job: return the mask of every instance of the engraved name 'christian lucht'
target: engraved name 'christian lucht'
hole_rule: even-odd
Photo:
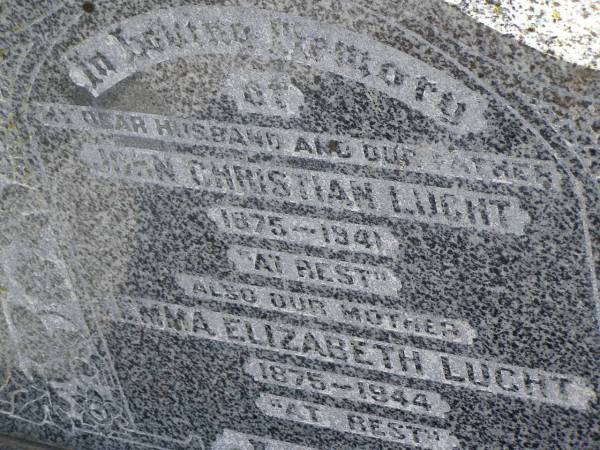
[[[283,165],[269,164],[267,168],[263,164],[216,158],[201,158],[186,154],[158,152],[154,150],[129,147],[117,147],[112,144],[101,145],[88,143],[81,150],[80,158],[100,176],[172,187],[179,187],[294,203],[343,211],[353,211],[384,217],[389,217],[504,233],[522,234],[525,227],[531,220],[529,214],[521,208],[518,197],[475,192],[459,188],[444,188],[411,183],[396,182],[378,178],[357,177],[313,170],[293,169]]]

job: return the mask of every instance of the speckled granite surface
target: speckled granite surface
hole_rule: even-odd
[[[393,1],[96,1],[7,1],[0,10],[0,301],[0,433],[71,449],[311,449],[594,448],[599,438],[598,364],[600,348],[597,271],[599,246],[598,72],[553,59],[479,24],[444,2]]]

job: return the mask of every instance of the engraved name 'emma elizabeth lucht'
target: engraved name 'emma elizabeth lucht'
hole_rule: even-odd
[[[320,171],[297,169],[271,164],[267,167],[263,164],[214,158],[199,158],[188,154],[157,152],[153,150],[128,147],[116,147],[112,144],[84,144],[80,154],[81,159],[98,175],[114,178],[173,187],[179,187],[282,201],[317,207],[325,207],[341,211],[353,211],[367,214],[504,233],[522,234],[525,227],[531,220],[527,212],[520,208],[519,200],[511,196],[479,193],[457,188],[443,188],[371,178],[350,176]]]
[[[379,140],[360,139],[344,136],[213,121],[190,120],[153,114],[130,112],[60,104],[37,104],[35,110],[37,120],[46,126],[72,129],[81,131],[155,139],[164,141],[233,149],[249,154],[264,154],[313,159],[335,163],[342,163],[407,172],[431,174],[448,178],[456,178],[481,181],[511,186],[523,186],[539,189],[559,189],[560,179],[553,161],[495,155],[486,151],[479,152],[450,149],[441,144],[410,144]]]
[[[162,62],[195,55],[218,55],[226,57],[254,58],[265,61],[278,61],[298,64],[344,77],[386,94],[462,133],[478,131],[486,126],[483,112],[487,105],[484,98],[450,75],[396,49],[369,38],[334,26],[264,10],[227,7],[188,7],[155,11],[123,21],[87,39],[70,50],[65,56],[72,81],[89,90],[93,95],[98,96],[117,83],[137,72]]]
[[[263,287],[221,280],[205,276],[201,277],[179,273],[175,278],[188,296],[201,300],[210,301],[216,300],[222,302],[258,308],[263,310],[276,311],[288,314],[296,314],[315,318],[321,321],[341,323],[456,343],[471,344],[476,335],[475,330],[465,321],[445,318],[411,312],[396,307],[392,309],[373,305],[302,293],[298,293],[276,289],[271,287]],[[302,263],[303,256],[296,257]]]
[[[475,390],[584,410],[597,398],[591,386],[581,377],[555,373],[487,360],[351,336],[317,329],[295,326],[270,320],[242,317],[233,314],[218,312],[200,307],[193,308],[146,299],[122,297],[103,304],[113,320],[158,330],[258,349],[270,350],[288,355],[300,356],[330,363],[341,363],[353,367]]]

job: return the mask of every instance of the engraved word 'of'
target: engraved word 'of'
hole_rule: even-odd
[[[447,73],[430,66],[418,59],[365,36],[350,32],[338,27],[270,11],[231,7],[182,7],[166,10],[159,10],[125,20],[85,40],[65,54],[70,77],[76,84],[89,90],[94,96],[98,96],[125,78],[162,62],[197,55],[212,55],[297,64],[343,77],[385,94],[460,133],[478,132],[487,126],[483,115],[487,102],[483,97]],[[302,102],[302,93],[286,80],[273,75],[248,71],[241,76],[234,74],[225,82],[234,88],[234,97],[238,105],[252,112],[257,110],[269,114],[295,115]]]

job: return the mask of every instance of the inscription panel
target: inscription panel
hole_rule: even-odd
[[[177,274],[178,283],[184,288],[187,295],[200,299],[208,300],[213,299],[234,304],[251,306],[263,309],[310,316],[330,322],[340,322],[436,339],[472,344],[476,332],[464,321],[417,314],[407,311],[379,307],[352,302],[340,302],[335,299],[297,293],[282,290],[228,282],[202,277],[195,277],[183,274]]]
[[[267,414],[274,417],[279,417],[312,425],[376,438],[397,443],[406,444],[414,447],[438,450],[455,448],[457,444],[456,440],[444,430],[425,426],[421,426],[376,416],[357,413],[339,408],[330,407],[283,397],[264,394],[257,401],[258,407]]]
[[[319,330],[284,325],[277,322],[257,319],[245,319],[236,315],[216,312],[203,308],[189,308],[143,299],[122,299],[114,301],[116,305],[111,312],[114,320],[135,324],[159,330],[194,335],[199,337],[258,348],[271,349],[287,354],[310,357],[329,362],[342,362],[348,365],[397,374],[407,377],[433,381],[498,394],[536,400],[578,409],[587,409],[597,398],[589,383],[579,377],[547,372],[539,369],[532,369],[423,349],[396,345]]]
[[[278,364],[265,360],[250,360],[244,369],[257,381],[325,394],[330,396],[385,406],[391,408],[405,410],[421,414],[444,417],[449,410],[448,406],[437,393],[403,388],[392,384],[378,383],[351,377],[347,377],[324,372],[307,370],[302,367]]]
[[[293,18],[275,13],[266,14],[252,10],[224,7],[217,10],[210,8],[181,8],[169,14],[153,13],[137,17],[103,33],[93,36],[66,54],[71,79],[97,96],[121,80],[145,68],[174,57],[212,53],[255,57],[270,60],[290,60],[313,67],[320,71],[334,73],[352,79],[358,79],[368,86],[401,99],[424,113],[461,127],[465,132],[467,120],[471,127],[485,127],[485,122],[477,115],[485,106],[485,100],[455,80],[414,58],[361,36],[297,17]],[[406,66],[411,66],[411,74],[402,69]]]
[[[501,86],[526,77],[502,75],[448,37],[440,44],[439,17],[418,2],[364,1],[293,2],[287,1],[184,2],[147,0],[99,6],[95,14],[71,15],[61,7],[36,23],[35,34],[52,42],[28,46],[11,83],[18,86],[21,70],[27,75],[6,128],[18,134],[1,145],[3,166],[20,166],[20,179],[0,179],[2,218],[0,280],[0,428],[65,447],[95,450],[113,448],[257,450],[520,448],[591,448],[599,418],[597,373],[600,347],[594,229],[597,197],[575,159],[526,108],[516,93],[500,97]]]
[[[167,141],[238,149],[250,153],[261,153],[282,155],[409,171],[520,186],[528,186],[540,189],[558,188],[560,179],[553,162],[549,161],[521,158],[512,158],[491,154],[486,151],[468,152],[444,147],[438,144],[409,144],[380,140],[358,139],[341,135],[319,134],[307,132],[212,121],[194,121],[160,115],[57,104],[38,104],[36,108],[36,115],[46,126],[93,131],[156,139]]]
[[[146,149],[110,147],[86,144],[81,151],[81,159],[99,175],[139,182],[156,184],[283,201],[302,205],[360,212],[382,216],[445,224],[461,227],[490,230],[494,232],[522,234],[524,226],[531,221],[529,215],[521,209],[518,199],[510,196],[495,195],[423,185],[383,181],[378,179],[353,177],[325,172],[294,169],[273,165],[266,169],[261,164],[219,160],[202,160],[184,155],[165,154]]]
[[[393,256],[397,243],[387,228],[372,226],[364,226],[355,224],[318,219],[312,219],[302,216],[283,215],[266,211],[236,208],[219,208],[208,211],[209,217],[216,222],[222,231],[236,234],[281,240],[287,242],[343,250],[371,253],[377,255]]]
[[[343,288],[347,288],[362,291],[393,295],[401,288],[401,283],[388,268],[369,265],[349,263],[336,260],[295,255],[290,253],[266,251],[249,247],[235,246],[229,251],[229,257],[240,272],[256,274],[288,280],[301,281],[308,283]]]

